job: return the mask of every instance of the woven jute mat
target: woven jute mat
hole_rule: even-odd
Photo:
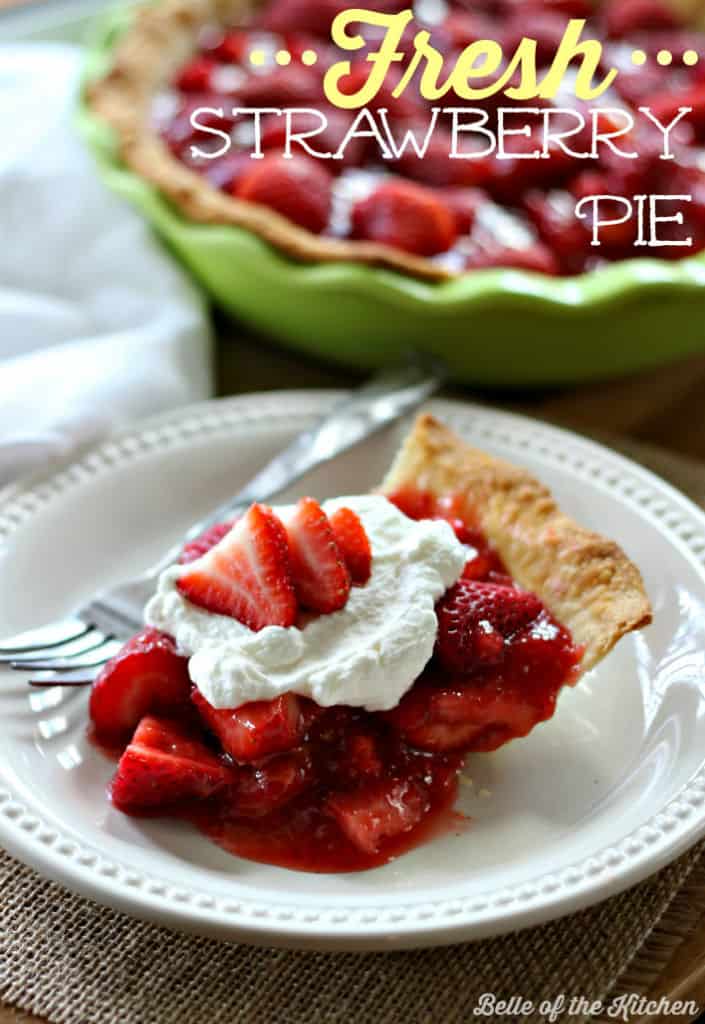
[[[531,1014],[489,1014],[485,1019],[538,1022],[563,1019],[578,1023],[590,1019],[586,1012],[552,1016],[547,1005],[563,997],[567,1006],[573,997],[608,1003],[620,993],[644,993],[705,911],[705,841],[642,884],[589,910],[540,927],[491,940],[435,950],[382,954],[315,954],[235,946],[176,933],[135,920],[73,895],[0,851],[0,1001],[62,1024],[309,1024],[313,1022],[383,1022],[387,1024],[467,1022],[478,1017],[486,992],[501,1000],[520,996],[536,1005]],[[615,445],[669,479],[705,506],[705,468],[656,450],[624,444]]]

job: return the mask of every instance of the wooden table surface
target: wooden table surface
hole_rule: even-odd
[[[530,393],[480,392],[469,387],[448,392],[549,420],[588,434],[615,434],[648,444],[660,446],[674,454],[705,462],[705,354],[677,364],[621,380]],[[223,319],[217,323],[218,343],[216,353],[218,394],[227,394],[295,387],[352,387],[361,375],[308,360],[260,339],[245,336]]]

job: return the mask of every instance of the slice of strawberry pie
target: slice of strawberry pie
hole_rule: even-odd
[[[615,544],[579,526],[560,512],[549,492],[523,470],[472,449],[430,416],[422,416],[401,450],[380,493],[319,502],[307,497],[290,506],[253,505],[239,520],[214,528],[185,549],[180,564],[166,570],[146,611],[147,626],[102,671],[93,685],[90,710],[97,739],[123,749],[111,792],[114,805],[127,813],[184,816],[227,850],[247,858],[308,871],[353,871],[380,865],[427,838],[452,821],[459,774],[469,753],[492,751],[553,716],[559,691],[606,655],[622,636],[649,623],[652,612],[638,571]]]

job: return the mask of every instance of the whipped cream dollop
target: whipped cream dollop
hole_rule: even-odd
[[[436,602],[461,576],[468,554],[446,521],[412,521],[381,495],[338,497],[322,504],[329,515],[342,506],[353,509],[361,519],[372,547],[372,573],[365,586],[353,586],[345,607],[336,613],[311,617],[296,627],[269,626],[255,633],[233,618],[202,610],[180,594],[175,583],[189,567],[174,565],[161,574],[156,594],[146,606],[146,623],[173,636],[181,653],[189,657],[189,676],[214,708],[236,708],[249,701],[270,700],[289,691],[310,698],[322,707],[343,704],[377,712],[395,707],[431,658],[437,633]],[[293,511],[293,505],[274,509],[285,520]]]

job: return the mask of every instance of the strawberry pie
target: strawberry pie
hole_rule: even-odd
[[[367,26],[364,49],[352,53],[335,47],[329,34],[334,16],[351,5],[344,0],[165,0],[143,8],[116,47],[114,67],[89,88],[88,103],[114,130],[121,158],[193,222],[243,226],[298,259],[359,261],[390,266],[422,278],[441,279],[483,268],[514,267],[554,275],[575,275],[609,262],[650,254],[639,234],[639,218],[625,216],[624,200],[659,195],[658,258],[677,259],[705,249],[705,32],[694,29],[672,0],[442,0],[417,3],[401,47],[405,69],[412,65],[415,32],[425,30],[444,63],[443,83],[463,51],[478,40],[495,40],[508,61],[525,36],[536,41],[537,78],[542,81],[570,19],[586,19],[584,37],[603,41],[603,67],[619,71],[612,86],[591,106],[576,99],[569,77],[553,99],[512,100],[501,93],[470,102],[451,90],[434,104],[419,96],[418,74],[399,96],[391,95],[403,72],[392,69],[368,110],[368,118],[349,134],[358,111],[334,108],[324,95],[323,80],[327,68],[345,59],[352,67],[339,83],[341,93],[356,95],[371,74],[367,56],[380,42]],[[397,0],[378,0],[373,9],[389,15],[413,6]],[[606,196],[598,214],[589,204],[576,216],[576,205],[592,196]],[[673,125],[666,159],[661,126]],[[593,220],[601,221],[600,246],[593,245]],[[665,50],[670,58],[666,67],[656,57]],[[698,0],[679,5],[697,11]],[[632,61],[634,51],[645,56],[641,64]]]
[[[378,493],[318,501],[308,496],[289,506],[253,505],[235,521],[217,525],[185,548],[178,564],[166,569],[145,612],[146,626],[104,667],[92,686],[90,709],[94,739],[120,759],[109,791],[113,805],[126,814],[170,816],[188,820],[212,840],[238,856],[300,870],[336,873],[377,867],[459,821],[453,805],[466,758],[495,750],[552,717],[560,691],[605,656],[622,636],[649,623],[652,614],[639,572],[617,545],[577,525],[559,510],[549,492],[526,472],[469,447],[430,416],[421,416]]]

